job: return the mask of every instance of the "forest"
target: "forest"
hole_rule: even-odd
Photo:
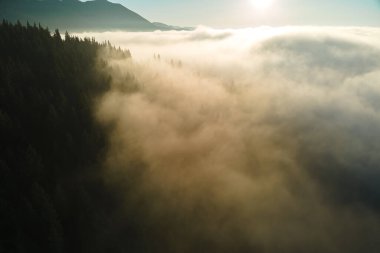
[[[35,24],[3,21],[0,28],[0,253],[38,252],[81,253],[290,253],[298,252],[319,253],[378,253],[380,248],[380,155],[380,66],[379,29],[336,27],[285,27],[224,30],[203,27],[192,31],[170,32],[130,32],[82,33],[75,36]]]
[[[95,98],[109,89],[111,77],[100,71],[106,64],[97,58],[98,50],[107,48],[125,58],[131,57],[129,51],[117,50],[108,43],[99,43],[92,39],[81,39],[71,36],[66,32],[63,39],[58,29],[53,32],[36,24],[24,26],[20,23],[12,24],[4,20],[0,26],[0,183],[0,252],[123,252],[134,240],[133,236],[136,232],[130,225],[125,233],[121,233],[129,219],[120,213],[118,195],[103,182],[101,164],[107,145],[105,129],[95,122],[92,109]]]

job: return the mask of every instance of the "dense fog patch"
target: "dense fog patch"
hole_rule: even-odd
[[[97,108],[98,119],[110,129],[109,137],[110,147],[106,163],[108,180],[125,192],[125,208],[144,229],[148,242],[159,245],[155,250],[163,252],[378,252],[380,228],[380,143],[380,30],[373,28],[294,28],[263,28],[236,30],[217,30],[201,27],[192,32],[121,33],[90,34],[100,40],[106,38],[117,45],[131,49],[134,60],[121,60],[109,58],[109,72],[113,81],[112,89],[103,97]]]

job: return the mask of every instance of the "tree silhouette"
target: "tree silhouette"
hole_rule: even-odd
[[[23,26],[19,21],[15,25],[4,20],[0,25],[0,228],[0,252],[110,252],[106,250],[112,248],[117,252],[125,251],[127,239],[122,240],[123,233],[119,233],[115,222],[118,218],[113,215],[113,210],[117,210],[121,202],[113,191],[105,187],[101,176],[101,163],[106,147],[105,130],[94,121],[92,108],[94,99],[108,90],[111,79],[98,69],[108,65],[103,61],[100,65],[98,57],[98,50],[107,50],[120,57],[130,57],[130,52],[116,49],[107,43],[100,44],[93,39],[80,39],[65,33],[64,41],[57,29],[52,35],[49,30],[36,24]],[[112,236],[108,235],[108,231],[112,231]]]

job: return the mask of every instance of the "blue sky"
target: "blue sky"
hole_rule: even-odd
[[[137,12],[146,18],[151,21],[159,21],[174,25],[187,25],[192,26],[200,24],[219,28],[238,27],[246,27],[264,25],[280,26],[283,25],[327,25],[350,26],[380,26],[380,0],[273,0],[273,5],[265,10],[258,10],[253,7],[252,0],[193,0],[189,1],[171,0],[109,0],[120,3]]]

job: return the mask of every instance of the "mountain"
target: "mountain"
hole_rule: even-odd
[[[139,31],[151,31],[160,29],[143,17],[120,4],[112,3],[106,0],[97,0],[82,2],[78,0],[0,0],[0,18],[6,19],[12,22],[20,21],[23,23],[39,23],[43,26],[47,26],[51,28],[58,28],[62,30],[75,31],[112,31],[116,30]]]
[[[153,23],[159,30],[170,31],[168,30],[185,31],[191,31],[195,29],[192,27],[187,27],[173,26],[169,25],[159,22],[153,22]]]

